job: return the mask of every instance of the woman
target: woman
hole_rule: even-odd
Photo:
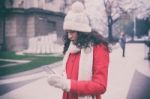
[[[61,89],[64,90],[63,97],[63,99],[101,99],[101,94],[102,94],[106,91],[107,83],[108,70],[109,58],[109,53],[108,44],[102,36],[96,32],[91,30],[91,26],[90,26],[88,18],[84,12],[84,8],[82,4],[78,1],[72,5],[72,9],[71,10],[66,16],[64,22],[63,28],[66,32],[66,34],[64,40],[64,49],[63,53],[65,54],[63,61],[64,70],[65,70],[64,74],[66,78],[56,74],[52,75],[48,77],[48,83],[53,86]]]
[[[125,34],[126,33],[122,32],[121,33],[119,40],[120,47],[122,48],[122,57],[125,57],[125,52],[126,40]]]

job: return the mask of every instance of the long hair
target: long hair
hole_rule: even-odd
[[[77,35],[77,40],[75,44],[78,48],[85,48],[90,47],[90,44],[92,44],[92,46],[96,45],[101,44],[105,45],[108,51],[109,51],[108,43],[106,39],[101,35],[95,31],[90,32],[92,33],[78,32],[77,33],[78,37]],[[65,54],[68,49],[69,46],[71,41],[70,40],[69,38],[68,40],[68,34],[67,32],[64,36],[64,48],[63,53]]]

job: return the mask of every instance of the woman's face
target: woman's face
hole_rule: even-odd
[[[77,38],[77,32],[75,31],[70,30],[66,31],[68,34],[68,39],[70,39],[74,44],[76,42]]]

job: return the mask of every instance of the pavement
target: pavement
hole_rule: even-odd
[[[138,71],[147,77],[150,78],[150,61],[146,60],[147,51],[148,51],[147,47],[142,43],[128,43],[126,47],[126,54],[125,52],[126,57],[122,57],[122,51],[118,44],[114,46],[113,50],[110,54],[110,62],[109,69],[108,84],[107,91],[102,95],[102,99],[126,99],[128,95],[128,93],[131,87],[131,84],[133,80],[135,72]],[[48,73],[46,69],[42,67],[37,69],[13,75],[5,77],[1,77],[4,79],[0,79],[0,99],[61,99],[62,94],[62,90],[53,87],[49,85],[48,85],[47,81],[47,77],[46,77]],[[60,63],[53,64],[48,67],[50,68],[57,73],[59,74],[62,69],[61,64],[63,62],[58,62]]]
[[[140,43],[128,43],[126,47],[126,51],[125,56],[127,57],[122,57],[122,50],[119,48],[118,48],[111,53],[110,58],[109,72],[108,81],[108,87],[106,93],[104,94],[102,99],[127,99],[127,97],[129,93],[130,88],[134,78],[135,72],[138,71],[147,76],[148,77],[150,77],[150,61],[146,60],[148,49],[144,44]],[[142,98],[145,99],[150,99],[150,98]],[[132,99],[134,99],[133,97]]]

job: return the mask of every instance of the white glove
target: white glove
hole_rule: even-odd
[[[71,83],[69,79],[67,79],[64,77],[60,75],[56,74],[51,74],[53,75],[49,75],[48,78],[48,83],[52,86],[57,87],[55,88],[60,88],[65,91],[69,92],[70,91]]]

